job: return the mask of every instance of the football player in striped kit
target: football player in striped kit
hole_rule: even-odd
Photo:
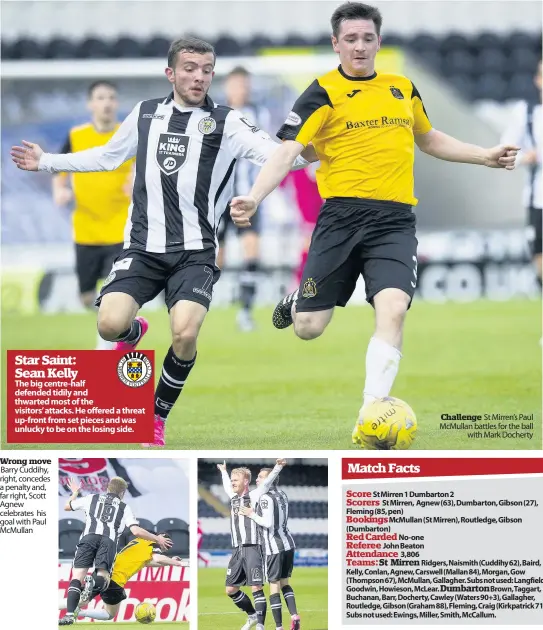
[[[157,544],[164,551],[172,546],[172,540],[161,535],[155,535],[140,527],[130,507],[123,500],[128,484],[123,478],[115,477],[109,481],[106,493],[88,495],[78,499],[81,486],[75,479],[70,481],[69,486],[72,493],[65,506],[65,511],[83,510],[85,514],[85,528],[80,538],[73,563],[72,576],[67,595],[67,614],[59,621],[59,625],[73,625],[77,619],[75,612],[79,604],[83,581],[90,568],[94,566],[96,573],[94,585],[98,592],[103,592],[109,587],[110,577],[117,551],[117,542],[124,529],[128,528],[134,536]]]
[[[260,483],[255,490],[250,491],[251,471],[247,468],[237,468],[232,470],[229,477],[226,468],[226,463],[216,465],[221,472],[224,489],[231,502],[231,510],[230,521],[233,552],[228,567],[226,581],[226,592],[237,607],[249,615],[241,630],[248,630],[256,625],[256,630],[263,630],[267,611],[267,604],[263,589],[265,574],[265,556],[261,541],[261,536],[256,522],[242,513],[242,508],[256,506],[259,499],[268,489],[286,464],[286,459],[276,459],[276,465],[270,472],[267,479]],[[239,588],[246,585],[250,586],[253,594],[254,607],[249,597]]]
[[[172,343],[165,357],[155,393],[154,441],[143,446],[165,446],[165,425],[169,414],[181,393],[197,358],[197,340],[212,300],[213,287],[221,274],[216,262],[218,244],[217,229],[221,217],[234,195],[234,171],[237,161],[244,159],[261,166],[281,146],[240,112],[213,102],[208,93],[213,78],[216,58],[213,46],[200,39],[189,37],[172,42],[168,55],[167,78],[173,89],[168,96],[139,101],[106,145],[68,154],[45,154],[39,145],[23,140],[23,146],[12,146],[11,156],[18,168],[28,171],[65,172],[114,171],[129,159],[136,158],[133,192],[124,234],[124,245],[101,289],[96,303],[98,307],[98,332],[103,339],[116,342],[116,350],[133,351],[148,330],[148,321],[136,313],[163,291],[169,313]],[[293,168],[304,168],[317,157],[313,147],[308,147],[304,157],[300,155]]]
[[[245,506],[239,509],[243,515],[249,517],[259,526],[262,542],[266,555],[266,566],[267,578],[270,585],[270,603],[277,630],[283,630],[281,592],[284,598],[291,617],[290,630],[300,630],[301,626],[296,604],[294,592],[289,582],[294,566],[295,542],[288,528],[289,506],[288,498],[285,492],[278,487],[278,477],[274,478],[268,491],[261,496],[255,508]],[[272,469],[263,468],[259,473],[256,483],[259,489],[268,480]]]

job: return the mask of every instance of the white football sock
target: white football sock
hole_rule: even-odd
[[[79,617],[84,617],[98,620],[102,620],[107,621],[111,618],[108,612],[104,610],[81,610],[79,613]]]
[[[389,395],[399,368],[399,363],[402,355],[398,349],[390,345],[386,342],[373,336],[370,340],[367,351],[366,358],[366,376],[363,397],[363,406],[370,403],[377,398],[382,398]]]
[[[97,335],[97,343],[96,350],[110,350],[115,348],[116,342],[113,342],[105,340],[98,334]]]

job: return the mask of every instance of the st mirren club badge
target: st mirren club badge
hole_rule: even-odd
[[[126,385],[130,387],[140,387],[146,384],[152,376],[152,366],[150,361],[143,353],[134,351],[124,355],[119,362],[117,368],[117,373],[120,380]]]
[[[198,125],[198,129],[202,134],[207,135],[211,134],[216,129],[217,125],[216,120],[210,117],[206,117],[199,121]]]

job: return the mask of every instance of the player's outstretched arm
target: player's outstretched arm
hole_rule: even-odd
[[[267,493],[270,488],[277,477],[286,464],[287,464],[286,459],[277,459],[275,466],[264,481],[254,490],[249,493],[251,501],[251,505],[257,502],[263,494]]]
[[[21,146],[12,146],[11,157],[18,168],[29,171],[44,171],[52,173],[69,172],[90,172],[111,171],[116,169],[129,159],[136,155],[138,139],[138,133],[137,126],[140,104],[138,103],[109,141],[104,145],[73,153],[56,154],[46,153],[36,144],[24,141]]]
[[[153,553],[152,560],[146,564],[151,567],[169,566],[173,566],[186,567],[190,565],[188,559],[182,559],[177,556],[173,557],[169,557],[162,554],[157,553]]]
[[[283,180],[292,168],[295,161],[300,155],[304,147],[300,142],[288,140],[277,146],[262,167],[250,192],[245,196],[233,197],[230,206],[230,212],[234,224],[239,227],[247,227],[251,225],[250,218],[255,214],[257,207]]]
[[[466,143],[435,129],[431,129],[429,132],[415,136],[415,141],[420,150],[429,155],[446,161],[481,165],[493,168],[502,168],[508,170],[514,170],[516,157],[520,148],[513,144],[502,144],[488,149]]]
[[[236,495],[232,488],[231,481],[226,468],[226,464],[224,461],[223,464],[217,464],[217,468],[221,473],[224,491],[230,499]]]
[[[133,535],[144,540],[146,540],[157,543],[161,549],[165,551],[173,546],[173,541],[169,538],[165,536],[152,534],[138,525],[132,525],[129,529]]]
[[[75,478],[71,478],[68,482],[68,486],[72,493],[64,507],[64,511],[74,511],[79,508],[77,504],[73,505],[71,503],[76,501],[78,494],[81,488],[81,482],[78,482]]]

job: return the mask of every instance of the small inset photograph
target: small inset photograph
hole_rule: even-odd
[[[301,458],[285,459],[279,454],[277,459],[198,459],[198,630],[250,630],[327,630],[328,624],[328,459]]]
[[[110,621],[123,622],[123,628],[136,628],[143,624],[153,623],[156,630],[188,628],[190,597],[189,541],[190,537],[189,510],[189,460],[162,458],[151,459],[81,458],[59,459],[59,512],[59,626],[68,626],[82,621],[111,627]]]

